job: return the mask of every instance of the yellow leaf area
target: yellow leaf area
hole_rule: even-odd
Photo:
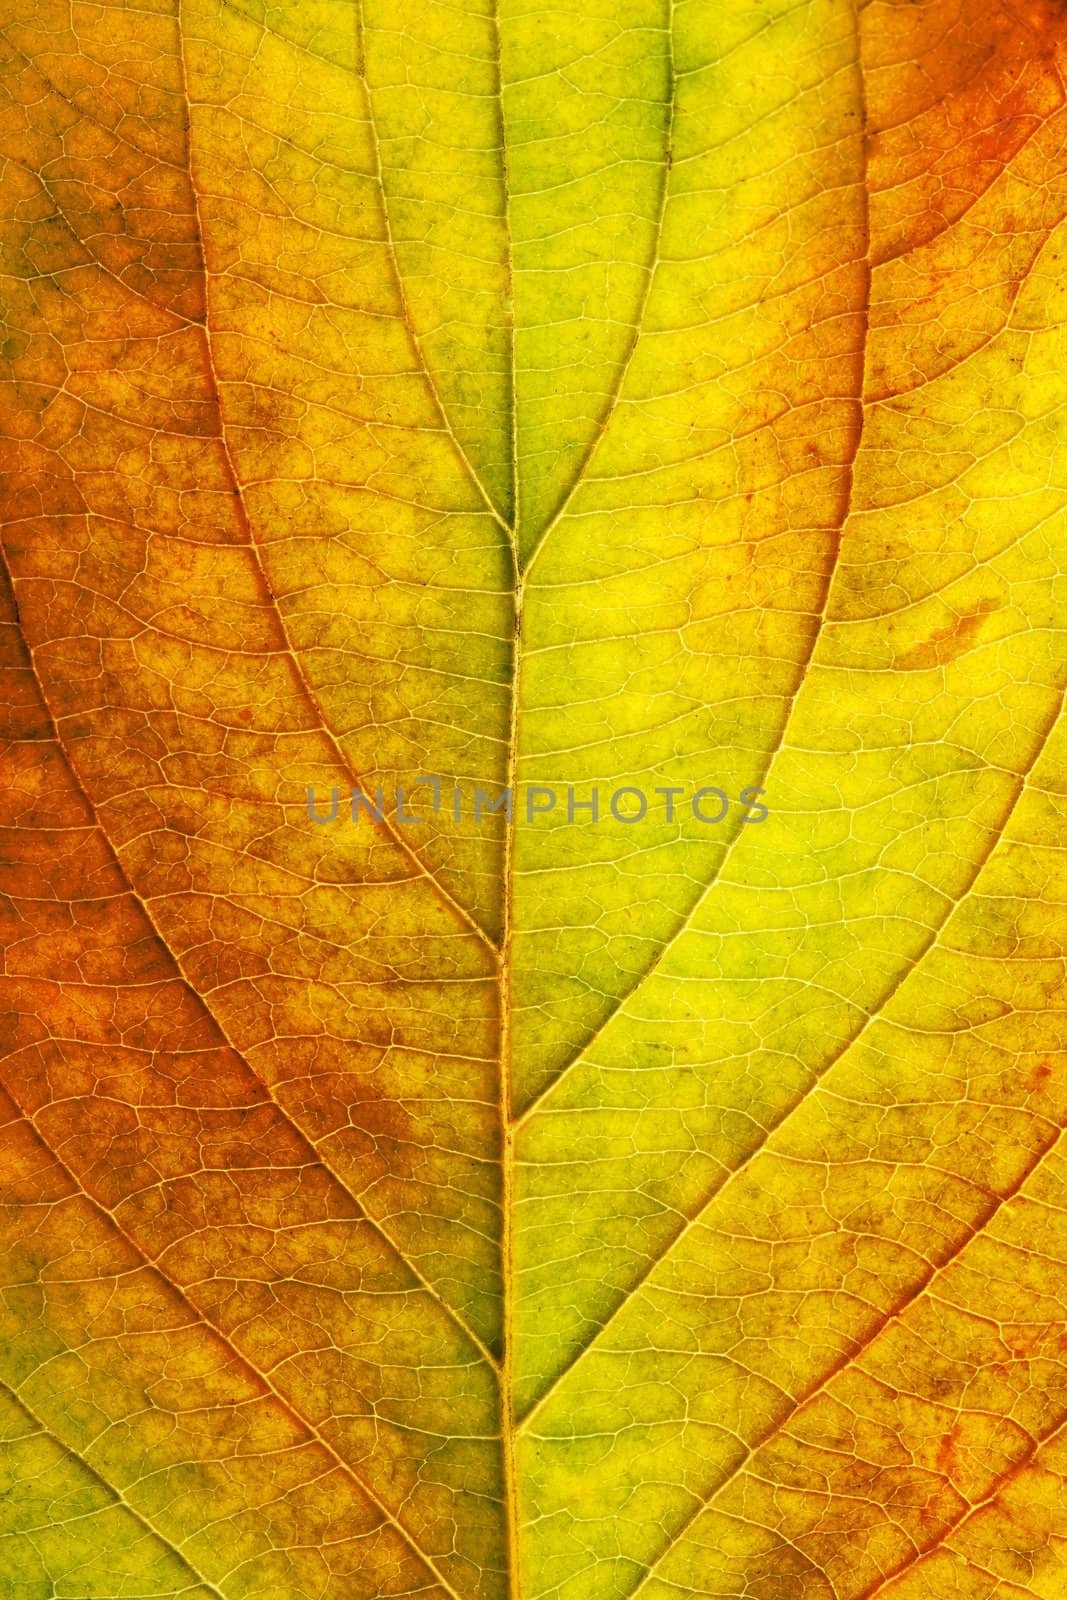
[[[346,0],[5,0],[2,32],[3,674],[0,1027],[0,1597],[4,1600],[882,1600],[1064,1600],[1067,1592],[1067,1117],[1064,719],[1067,505],[1067,7],[1050,0]],[[640,822],[463,813],[315,825],[305,798],[430,775],[451,786],[763,788],[766,821],[653,811]]]

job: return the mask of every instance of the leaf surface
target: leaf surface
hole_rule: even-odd
[[[147,8],[12,0],[4,27],[4,679],[1,1426],[6,1446],[0,1581],[16,1600],[333,1600],[437,1594],[456,1600],[734,1600],[1057,1600],[1067,1572],[1063,775],[1067,124],[1058,0],[969,5],[563,0],[557,5],[305,0],[159,0]],[[658,801],[638,824],[566,810],[592,787],[725,791],[721,824]],[[423,821],[343,819],[348,791],[404,788]],[[519,795],[515,825],[469,807],[473,786]],[[307,789],[343,797],[336,824],[308,819]],[[469,797],[431,813],[421,775]],[[530,787],[564,796],[551,815],[526,819]],[[770,816],[749,826],[742,790],[761,789]]]

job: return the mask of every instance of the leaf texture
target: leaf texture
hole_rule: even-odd
[[[15,1600],[373,1600],[420,1595],[466,1600],[1060,1600],[1067,1583],[1067,1062],[1064,1052],[1064,559],[1067,504],[1067,14],[1059,0],[610,1],[154,0],[148,5],[9,0],[3,24],[3,655],[0,1428],[0,1593]],[[314,825],[306,793],[393,792],[429,775],[463,791],[721,788],[732,803],[718,826],[659,804],[641,821],[440,810]],[[736,797],[759,788],[770,816],[750,827]]]

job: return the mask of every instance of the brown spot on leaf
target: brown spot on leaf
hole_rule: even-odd
[[[1053,1071],[1051,1062],[1043,1060],[1035,1064],[1027,1078],[1027,1086],[1031,1092],[1035,1091],[1043,1087],[1051,1076]]]
[[[895,657],[894,665],[897,670],[920,670],[948,664],[970,649],[979,634],[984,617],[996,608],[994,601],[983,600],[973,609],[957,617],[948,625],[934,631],[928,638]]]

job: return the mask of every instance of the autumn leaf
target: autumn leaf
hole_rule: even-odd
[[[1067,495],[1067,14],[1059,0],[560,1],[552,6],[369,0],[7,0],[3,29],[3,843],[0,1593],[4,1600],[550,1600],[1060,1600],[1067,1591],[1067,1150],[1064,646]],[[658,801],[641,820],[420,806],[417,826],[345,805],[432,776],[464,793],[723,790],[721,824]],[[344,797],[335,823],[309,818],[307,792]],[[761,790],[768,817],[748,826],[744,790]]]

